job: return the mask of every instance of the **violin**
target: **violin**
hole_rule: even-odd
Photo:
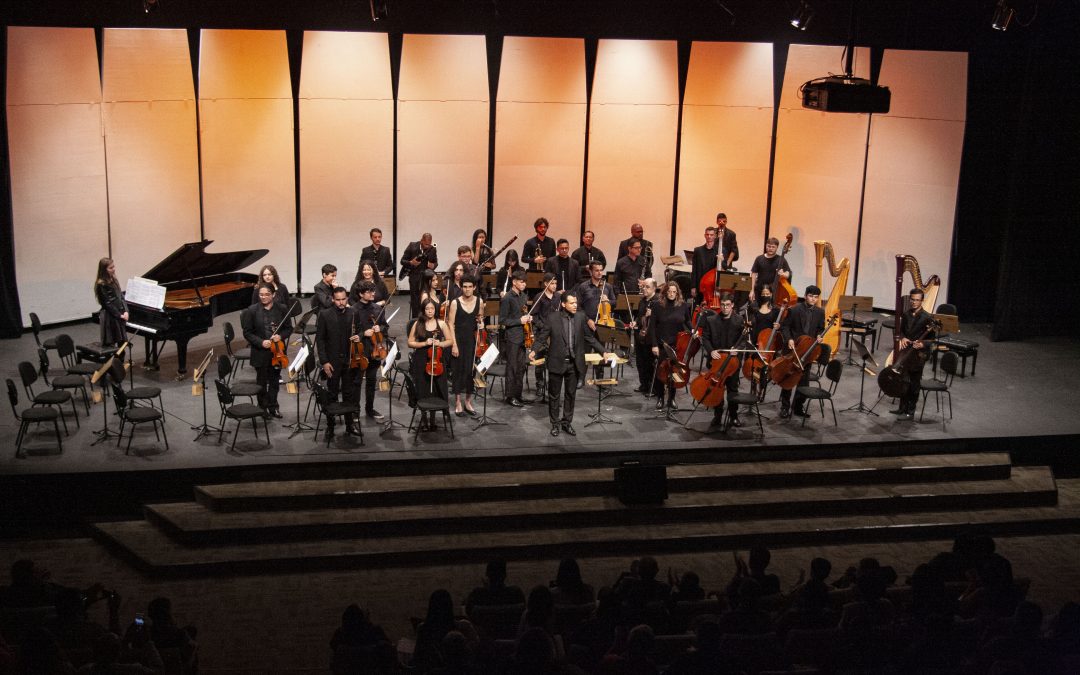
[[[597,315],[594,321],[595,324],[614,328],[615,324],[612,314],[611,304],[605,295],[606,285],[606,278],[601,290],[600,299],[597,310]]]
[[[278,341],[271,341],[270,350],[272,354],[271,365],[278,368],[285,369],[289,366],[289,360],[285,352],[287,350],[284,341]]]
[[[782,356],[773,359],[770,365],[770,379],[783,389],[788,390],[798,385],[807,364],[811,364],[819,358],[821,350],[820,346],[825,334],[839,320],[835,315],[827,323],[824,330],[814,338],[806,335],[800,337],[796,342],[794,350]]]
[[[443,354],[443,348],[438,345],[442,332],[436,329],[433,334],[433,342],[429,349],[425,350],[428,358],[425,368],[425,373],[433,378],[442,375],[444,371]]]
[[[534,341],[534,336],[532,322],[522,324],[524,335],[524,345],[527,351],[533,347]],[[523,307],[523,315],[531,316],[536,306],[535,302],[528,312],[525,312]]]
[[[371,338],[372,341],[371,358],[381,362],[388,356],[388,350],[383,332],[380,330],[378,331],[373,331]],[[384,305],[375,319],[376,326],[379,319],[386,309],[386,305]]]
[[[475,354],[476,358],[481,358],[488,348],[489,346],[489,339],[488,332],[478,320],[478,324],[476,338],[476,347]]]

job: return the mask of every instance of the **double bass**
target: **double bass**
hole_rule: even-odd
[[[795,341],[795,349],[779,357],[773,359],[770,365],[770,379],[783,389],[788,390],[797,386],[807,365],[811,364],[820,357],[822,340],[824,336],[834,324],[838,321],[838,317],[833,317],[827,323],[822,332],[813,338],[807,335],[801,336]]]
[[[780,267],[778,262],[777,273],[772,284],[773,296],[773,302],[778,305],[782,304],[786,299],[788,307],[794,306],[797,302],[798,298],[797,293],[788,279],[779,274]],[[792,233],[788,233],[785,238],[785,242],[779,255],[780,262],[785,262],[785,257],[792,247],[793,237]]]

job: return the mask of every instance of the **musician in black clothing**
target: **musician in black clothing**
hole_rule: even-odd
[[[512,249],[508,249],[505,254],[503,267],[497,272],[496,279],[496,290],[500,298],[505,296],[510,291],[510,284],[514,272],[518,270],[524,271],[524,268],[520,265],[518,253]]]
[[[781,328],[788,350],[794,350],[796,340],[803,336],[816,337],[825,330],[825,314],[823,309],[818,306],[821,291],[816,285],[810,285],[805,289],[804,302],[790,309]],[[781,393],[781,418],[788,418],[792,415],[791,389],[784,389]],[[794,400],[794,414],[799,417],[809,417],[804,408],[805,399],[797,393]],[[806,386],[809,382],[809,364],[804,364],[802,376],[797,386]]]
[[[382,245],[382,230],[376,227],[371,229],[369,233],[372,245],[362,249],[361,260],[370,260],[374,262],[377,272],[379,276],[392,276],[394,272],[394,263],[393,256],[389,248]]]
[[[784,257],[776,254],[779,246],[779,240],[772,236],[766,242],[764,254],[757,256],[751,268],[751,274],[752,286],[749,298],[753,301],[758,293],[761,293],[763,287],[772,287],[778,276],[791,280],[791,269]]]
[[[924,335],[924,331],[931,326],[933,319],[932,315],[922,307],[924,296],[923,291],[913,287],[908,296],[909,308],[901,315],[899,349],[903,350],[912,347],[918,351],[905,361],[903,372],[908,382],[907,392],[900,398],[899,407],[889,412],[900,416],[899,420],[913,420],[920,391],[920,382],[925,364],[931,353],[931,346],[926,341],[934,339],[936,333],[932,329]]]
[[[350,305],[355,305],[361,301],[361,286],[364,281],[369,281],[373,283],[375,288],[375,302],[381,306],[385,305],[389,297],[389,292],[381,276],[378,275],[375,263],[371,260],[361,260],[355,277],[349,289],[348,301]]]
[[[110,258],[101,258],[99,261],[96,280],[94,286],[95,296],[101,308],[99,315],[100,333],[100,341],[103,346],[109,346],[118,345],[126,340],[126,325],[129,315],[128,308],[118,281],[115,274],[115,262]],[[149,343],[147,338],[147,354],[150,354]]]
[[[642,256],[643,242],[639,239],[632,239],[628,246],[628,253],[616,262],[614,284],[618,292],[640,292],[639,284],[646,278],[651,277],[651,269],[646,267],[646,259]]]
[[[532,313],[535,323],[535,330],[539,330],[540,325],[546,322],[548,317],[559,310],[561,303],[561,297],[557,290],[558,280],[552,272],[545,272],[543,279],[543,286],[541,291],[535,298]],[[546,393],[546,368],[538,366],[535,368],[537,400],[544,400]],[[549,259],[549,263],[555,259]]]
[[[546,237],[549,226],[547,219],[540,216],[534,223],[535,236],[526,241],[523,247],[521,260],[528,270],[538,271],[543,269],[544,264],[548,258],[556,256],[556,243],[553,239]]]
[[[275,302],[288,306],[289,304],[289,297],[287,288],[281,281],[278,273],[276,269],[273,265],[265,265],[260,269],[259,276],[259,284],[270,284],[275,289]],[[251,304],[258,304],[258,289],[256,286],[253,290]]]
[[[652,242],[643,238],[643,226],[638,223],[634,223],[631,227],[631,237],[620,242],[617,254],[616,261],[628,255],[630,246],[634,239],[640,240],[642,244],[642,253],[648,252],[652,252]]]
[[[606,284],[604,279],[603,264],[595,260],[590,265],[590,278],[579,284],[573,291],[579,302],[579,311],[583,313],[586,318],[589,327],[595,334],[596,328],[595,320],[597,316],[601,295],[607,298],[614,308],[616,301],[616,295],[612,287]]]
[[[358,389],[361,378],[365,380],[365,413],[368,418],[380,420],[384,417],[374,409],[378,371],[382,364],[379,360],[372,357],[374,334],[385,333],[387,326],[384,308],[376,302],[376,285],[370,281],[362,281],[360,285],[360,301],[352,308],[355,313],[356,330],[362,337],[365,353],[369,362],[368,368],[357,373],[356,384]]]
[[[292,327],[288,321],[287,308],[274,302],[274,288],[266,283],[259,286],[259,303],[251,305],[241,313],[241,324],[244,336],[251,348],[250,363],[256,370],[259,389],[258,399],[259,405],[271,416],[281,418],[278,406],[277,397],[279,388],[280,368],[272,365],[271,343],[282,343],[282,349],[286,348],[288,339],[292,332]]]
[[[600,261],[602,270],[606,265],[606,258],[602,251],[592,245],[596,237],[593,232],[586,230],[581,238],[582,246],[574,251],[571,256],[578,264],[581,282],[586,281],[590,275],[589,266],[593,260]]]
[[[639,378],[639,387],[635,390],[649,396],[660,397],[660,389],[654,377],[656,358],[646,337],[648,324],[651,320],[652,310],[659,301],[656,281],[649,277],[642,285],[642,298],[634,313],[634,317],[628,326],[632,330],[637,331],[635,338],[635,360]]]
[[[553,275],[557,282],[556,290],[561,293],[566,291],[575,286],[579,283],[580,272],[578,262],[569,256],[569,241],[562,238],[557,241],[556,247],[557,255],[547,259],[544,265],[544,271]]]
[[[423,276],[425,271],[435,269],[438,263],[437,252],[430,233],[423,233],[421,239],[408,245],[402,255],[402,265],[399,280],[408,276],[410,288],[411,306],[411,312],[414,317],[418,316]]]
[[[548,402],[552,436],[558,436],[561,430],[573,436],[577,435],[572,425],[578,381],[585,375],[585,348],[587,343],[591,351],[602,353],[603,347],[587,327],[584,316],[577,312],[577,298],[571,293],[565,293],[561,299],[562,311],[549,315],[544,323],[538,324],[533,351],[529,355],[531,359],[536,359],[536,352],[547,350],[546,362],[550,381],[550,389]],[[563,400],[560,416],[560,396]]]
[[[675,280],[664,284],[661,291],[661,301],[654,306],[646,337],[649,342],[653,355],[660,359],[664,344],[675,349],[678,333],[690,330],[690,304],[683,301],[681,290]],[[683,385],[671,386],[670,382],[661,381],[657,383],[661,392],[657,399],[656,410],[662,411],[665,403],[663,393],[664,387],[668,389],[667,407],[676,411],[675,391]]]
[[[311,299],[311,308],[321,310],[333,307],[333,292],[336,287],[337,267],[332,264],[326,264],[321,267],[322,280],[314,286],[314,293]]]
[[[490,272],[496,269],[497,264],[494,258],[493,251],[486,243],[486,230],[482,229],[476,229],[472,236],[472,242],[473,262],[481,268],[480,272],[481,274]]]
[[[744,324],[741,317],[734,312],[734,299],[730,294],[724,294],[720,300],[720,312],[709,316],[703,323],[702,344],[708,356],[710,368],[715,360],[727,358],[726,351],[738,349],[743,341]],[[738,416],[738,405],[731,402],[729,397],[739,391],[739,368],[735,373],[726,379],[724,385],[726,389],[727,407],[732,426],[741,426]],[[723,425],[724,405],[714,407],[712,423],[706,433],[710,433],[722,430]],[[729,357],[738,360],[737,353],[731,351]]]
[[[526,300],[524,293],[526,284],[526,274],[523,269],[513,272],[510,290],[500,301],[499,323],[504,327],[505,333],[503,343],[507,367],[506,372],[505,385],[507,396],[506,402],[511,406],[520,407],[536,401],[522,398],[523,379],[526,367],[526,358],[523,325],[531,322],[533,317],[523,311]]]
[[[357,332],[355,312],[348,304],[348,291],[343,287],[336,287],[333,292],[333,307],[320,311],[318,319],[315,344],[321,368],[327,379],[327,390],[335,402],[340,397],[347,404],[357,404],[358,369],[350,368],[351,344],[361,340]],[[356,420],[351,413],[345,420],[347,435],[357,435]],[[335,417],[328,417],[326,434],[329,439],[334,436]]]
[[[702,278],[708,271],[716,269],[718,249],[716,242],[717,236],[717,230],[715,226],[710,226],[705,229],[705,244],[694,248],[692,259],[692,269],[690,285],[690,294],[692,298],[697,298],[698,288]]]
[[[727,227],[727,218],[726,214],[721,212],[717,214],[716,223],[717,232],[716,234],[720,247],[722,259],[721,265],[722,269],[728,270],[733,268],[733,263],[739,259],[739,253],[736,234],[734,231]]]

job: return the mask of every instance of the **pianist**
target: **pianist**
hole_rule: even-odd
[[[250,363],[256,370],[259,389],[258,404],[271,416],[281,419],[277,399],[279,387],[280,369],[272,365],[271,343],[278,342],[286,344],[293,329],[287,319],[287,308],[274,302],[274,288],[267,284],[260,284],[258,288],[259,302],[245,309],[240,317],[244,336],[251,347]]]
[[[99,260],[96,282],[94,287],[97,301],[102,308],[99,314],[100,334],[100,341],[103,346],[111,346],[126,341],[126,322],[129,317],[128,309],[123,297],[115,272],[115,264],[112,259],[106,257]]]

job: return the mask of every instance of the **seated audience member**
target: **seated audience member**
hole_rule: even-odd
[[[823,579],[812,579],[794,592],[792,605],[777,618],[775,630],[778,636],[785,636],[791,629],[821,629],[833,627],[837,624],[838,617],[832,608],[828,588]]]
[[[468,596],[465,602],[466,613],[470,613],[474,606],[488,606],[525,604],[525,597],[523,591],[518,586],[506,585],[507,567],[505,560],[495,559],[487,563],[485,575],[482,585],[473,589]]]
[[[560,562],[555,580],[551,582],[551,591],[555,605],[581,605],[593,602],[595,598],[594,589],[582,580],[579,564],[574,558],[566,558]]]
[[[771,560],[771,554],[767,547],[756,545],[749,550],[749,562],[745,561],[740,555],[733,554],[736,568],[735,573],[727,588],[727,595],[730,603],[734,604],[736,595],[743,579],[748,577],[754,579],[758,584],[761,596],[768,596],[780,593],[780,582],[778,576],[765,572]]]
[[[502,675],[580,675],[583,671],[565,663],[558,657],[554,640],[547,632],[539,628],[534,628],[527,631],[518,638],[514,652],[501,671]]]
[[[538,584],[530,591],[524,612],[521,619],[517,633],[519,637],[529,630],[535,628],[542,629],[550,634],[554,634],[554,603],[553,596],[549,588]]]
[[[151,675],[162,672],[164,665],[160,655],[144,627],[137,627],[133,625],[129,630],[123,643],[114,633],[106,633],[98,637],[94,644],[92,662],[85,665],[78,671],[79,675]]]
[[[442,665],[442,656],[440,650],[443,638],[451,631],[455,630],[462,633],[471,644],[478,642],[476,633],[470,621],[455,619],[452,596],[444,589],[439,589],[431,593],[425,618],[418,628],[412,666],[418,672],[423,673]]]
[[[21,675],[73,675],[76,671],[61,649],[58,643],[49,631],[42,627],[30,628],[23,636],[18,647],[18,653],[17,666],[15,672]]]
[[[1041,636],[1043,613],[1040,607],[1034,603],[1025,601],[1017,604],[1014,614],[1009,618],[996,621],[990,625],[969,666],[974,666],[971,672],[987,672],[999,662],[1019,662],[1027,673],[1048,673],[1052,659]]]
[[[895,618],[896,610],[892,602],[884,596],[890,578],[895,578],[895,572],[889,572],[887,568],[880,567],[875,559],[864,559],[860,564],[855,583],[855,600],[845,605],[842,610],[839,626],[845,634],[855,636],[865,635],[874,629],[890,626]]]
[[[195,640],[198,631],[192,624],[181,628],[176,626],[172,613],[172,606],[170,598],[159,597],[152,600],[147,606],[147,617],[150,622],[149,636],[159,651],[174,650],[179,656],[180,662],[187,671],[197,672],[197,644]]]
[[[335,674],[360,671],[370,673],[389,673],[394,672],[396,652],[382,628],[371,623],[366,614],[357,604],[351,604],[343,611],[340,627],[335,630],[330,642],[332,652],[331,669]]]
[[[633,576],[633,566],[631,574],[622,577],[614,591],[622,602],[631,606],[643,606],[647,604],[666,601],[672,591],[667,584],[656,579],[659,572],[659,566],[655,558],[647,556],[637,561],[636,567],[637,575]]]
[[[649,625],[642,624],[635,627],[629,631],[624,647],[617,652],[613,651],[605,656],[599,672],[614,675],[655,675],[660,672],[654,660],[655,652],[655,637],[653,629]]]
[[[721,634],[736,634],[751,635],[767,633],[773,630],[771,618],[767,613],[758,608],[758,602],[762,596],[761,587],[758,581],[748,576],[744,576],[738,584],[732,609],[722,614],[718,619]]]
[[[431,675],[480,675],[484,672],[476,663],[473,652],[464,635],[460,632],[455,630],[447,633],[441,642],[440,649],[443,665],[431,671]]]
[[[54,606],[57,595],[65,587],[50,580],[50,572],[46,569],[36,565],[31,559],[15,560],[10,569],[11,585],[0,588],[0,607],[17,608]],[[88,602],[94,602],[105,597],[104,588],[98,583],[81,592],[86,597]]]
[[[680,578],[671,578],[672,589],[668,600],[672,603],[686,601],[700,601],[705,599],[705,590],[701,587],[699,575],[692,571],[687,571]]]
[[[568,653],[575,654],[580,651],[581,657],[575,659],[575,663],[590,671],[598,665],[600,660],[611,648],[620,618],[620,605],[616,596],[610,587],[602,587],[597,594],[597,606],[592,616],[572,631],[567,640],[570,645],[567,649]]]
[[[106,628],[88,618],[86,612],[86,607],[82,594],[74,589],[62,589],[57,593],[55,602],[56,616],[46,622],[46,627],[54,636],[63,649],[68,652],[76,651],[87,652],[94,649],[99,638],[111,631],[119,634],[118,616],[119,596],[111,593],[109,600],[110,628]]]
[[[726,660],[720,650],[720,643],[721,635],[720,628],[715,619],[707,618],[696,623],[694,645],[684,653],[676,657],[670,666],[664,671],[666,675],[713,675],[724,671],[726,664]]]
[[[945,582],[938,570],[930,564],[925,563],[918,566],[908,581],[911,588],[911,603],[905,610],[906,616],[915,621],[921,621],[932,615],[940,615],[952,618],[956,610],[956,601],[946,593]]]

